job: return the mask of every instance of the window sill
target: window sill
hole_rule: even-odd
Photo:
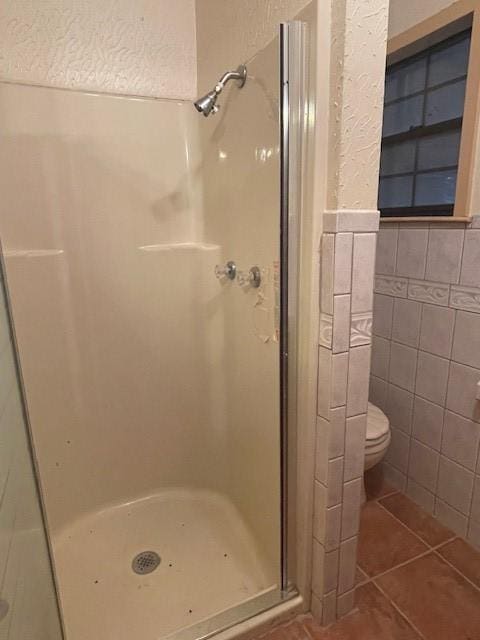
[[[380,217],[380,223],[418,223],[440,222],[443,223],[469,223],[472,221],[472,217],[466,216],[402,216],[398,217]]]

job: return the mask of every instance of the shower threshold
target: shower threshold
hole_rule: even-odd
[[[279,592],[275,580],[275,573],[260,553],[253,535],[238,511],[225,496],[209,491],[182,489],[170,489],[152,496],[109,507],[88,515],[63,530],[52,542],[67,639],[74,640],[97,637],[103,640],[154,640],[178,636],[179,640],[193,640],[226,628],[279,603],[287,596]],[[162,560],[153,572],[141,575],[132,571],[132,559],[146,549],[157,554]]]

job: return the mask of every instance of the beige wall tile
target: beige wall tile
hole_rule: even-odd
[[[390,354],[389,381],[394,384],[409,391],[413,391],[415,384],[415,378],[417,358],[417,350],[407,346],[392,342]]]
[[[334,275],[334,294],[341,294],[350,293],[351,289],[352,273],[353,233],[339,233],[335,235],[335,251],[334,262],[335,266]]]
[[[329,452],[329,458],[335,458],[344,455],[345,443],[345,425],[346,409],[344,406],[330,410],[330,429]]]
[[[336,589],[325,595],[323,599],[322,616],[322,625],[327,626],[335,622],[337,617],[337,604]]]
[[[354,417],[347,418],[346,423],[345,448],[344,475],[344,481],[346,482],[363,476],[365,457],[366,425],[366,414],[362,414]]]
[[[315,539],[313,539],[312,554],[312,591],[321,598],[323,598],[325,579],[325,550],[322,544]]]
[[[413,428],[412,432],[414,437],[418,440],[439,452],[441,445],[443,424],[444,418],[444,411],[443,407],[430,402],[416,395],[414,404],[413,421]]]
[[[419,484],[433,493],[436,493],[436,489],[439,461],[440,456],[439,453],[412,438],[410,445],[409,476]]]
[[[444,502],[437,498],[435,502],[435,515],[441,523],[454,532],[459,535],[465,537],[467,533],[468,521],[467,517],[460,513]]]
[[[480,271],[479,267],[480,263],[480,229],[476,230],[468,229],[465,233],[465,237],[461,271],[460,282],[461,284],[480,287]]]
[[[341,523],[341,540],[346,540],[358,534],[360,513],[361,497],[361,486],[364,479],[357,479],[344,484]]]
[[[346,404],[347,396],[347,384],[349,353],[342,353],[332,355],[332,380],[331,403],[332,408],[341,406]]]
[[[418,347],[420,328],[422,304],[411,300],[396,298],[394,304],[392,332],[392,339],[403,344],[415,347]]]
[[[376,293],[374,294],[373,313],[373,322],[372,326],[373,334],[385,338],[390,338],[392,330],[393,311],[394,297]]]
[[[352,611],[355,605],[355,589],[353,589],[345,593],[338,597],[337,602],[337,613],[338,617],[342,617],[346,615],[351,611]]]
[[[418,357],[416,380],[415,390],[416,394],[439,405],[444,405],[446,396],[450,361],[419,350]]]
[[[381,465],[386,482],[395,489],[401,491],[405,491],[407,483],[407,479],[406,475],[391,465],[387,462],[383,461]]]
[[[437,493],[438,497],[449,505],[465,515],[469,514],[473,488],[474,475],[462,467],[442,456],[440,460]]]
[[[381,409],[386,413],[387,402],[388,384],[386,381],[376,377],[372,375],[370,376],[369,397],[369,401]]]
[[[338,581],[338,594],[340,595],[350,590],[354,587],[356,570],[357,548],[357,536],[341,543],[340,550],[339,564]]]
[[[413,408],[413,394],[397,386],[390,384],[388,387],[388,393],[386,410],[386,414],[390,421],[391,425],[407,433],[411,433]]]
[[[373,291],[376,241],[376,234],[368,234],[355,234],[354,239],[353,254],[352,277],[352,313],[368,312],[373,310]]]
[[[409,478],[407,482],[407,486],[406,493],[412,500],[418,504],[429,513],[432,514],[434,513],[435,502],[435,498],[434,494],[430,492],[410,478]]]
[[[455,316],[455,310],[432,305],[425,304],[423,308],[419,347],[423,350],[442,357],[449,358],[451,354]]]
[[[463,311],[458,310],[456,318],[453,344],[452,357],[454,361],[480,369],[480,314]],[[480,273],[480,262],[477,267]]]
[[[409,456],[410,438],[403,432],[391,426],[391,441],[385,456],[385,460],[403,473],[407,474]]]
[[[376,273],[378,274],[393,275],[395,272],[395,268],[397,253],[398,227],[395,225],[389,225],[380,226],[377,238]]]
[[[321,242],[322,251],[321,256],[321,267],[320,306],[321,311],[328,314],[333,315],[333,298],[334,264],[334,243],[335,239],[333,234],[323,234]]]
[[[446,411],[445,416],[441,450],[442,454],[448,458],[464,466],[473,471],[476,465],[480,439],[480,424],[474,422],[456,414]]]
[[[369,345],[352,348],[349,355],[348,377],[347,398],[347,417],[367,412],[369,381],[371,353],[371,349]]]
[[[317,417],[316,427],[315,478],[325,485],[327,484],[328,476],[329,444],[330,432],[330,423],[325,419],[321,417]]]
[[[350,342],[350,323],[351,319],[350,310],[350,295],[334,295],[334,302],[333,330],[332,339],[332,349],[334,353],[346,352],[349,348]]]
[[[317,405],[317,414],[327,419],[329,416],[332,380],[332,352],[328,349],[324,347],[319,347],[318,354]]]
[[[391,344],[389,340],[374,336],[372,339],[371,368],[372,374],[381,379],[388,380],[388,376],[390,357]]]
[[[314,507],[313,520],[313,534],[315,538],[325,546],[326,517],[327,503],[327,489],[324,485],[317,481],[314,482],[314,502],[313,509]]]
[[[464,233],[464,229],[434,229],[430,229],[427,258],[426,271],[425,279],[446,283],[459,283],[462,253]]]
[[[325,552],[325,564],[324,587],[324,593],[327,593],[331,591],[336,589],[337,585],[338,578],[339,558],[339,548],[330,552]]]
[[[473,497],[470,516],[474,519],[480,524],[480,477],[477,476],[475,479]]]
[[[343,458],[338,458],[328,462],[328,471],[327,488],[328,486],[327,503],[328,507],[334,506],[341,503],[342,499],[343,479],[343,466],[344,462]]]
[[[480,421],[480,401],[476,400],[477,383],[480,379],[480,370],[452,362],[450,366],[450,374],[448,384],[446,407],[452,411],[478,422]]]
[[[425,275],[426,255],[427,251],[428,233],[428,229],[418,228],[404,228],[400,227],[398,237],[398,243],[396,267],[396,275],[414,278],[423,279]]]

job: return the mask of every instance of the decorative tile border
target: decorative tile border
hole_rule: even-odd
[[[451,285],[443,283],[381,275],[375,277],[375,293],[402,298],[407,298],[421,302],[430,304],[464,310],[475,313],[480,313],[480,288],[457,285]]]
[[[333,323],[333,316],[325,313],[321,313],[320,316],[319,339],[319,344],[324,347],[331,349],[332,347]]]
[[[422,302],[444,306],[448,306],[449,302],[449,298],[450,286],[447,284],[438,283],[420,280],[409,280],[408,285],[408,298]]]
[[[480,289],[474,287],[456,286],[452,286],[450,297],[450,307],[477,313],[480,313]]]
[[[375,292],[402,298],[407,298],[408,284],[408,279],[406,278],[385,276],[376,276],[375,281]]]
[[[372,313],[352,314],[350,337],[350,346],[354,347],[355,346],[367,345],[371,343],[372,327]]]

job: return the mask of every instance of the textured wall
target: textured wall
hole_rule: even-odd
[[[377,209],[378,173],[383,105],[385,53],[386,45],[388,4],[383,0],[366,0],[360,3],[350,0],[332,2],[332,44],[330,89],[331,93],[331,123],[329,153],[329,184],[328,207],[332,209]]]
[[[454,0],[423,0],[419,3],[418,0],[390,0],[389,33],[389,37],[393,37],[451,5],[454,4]]]
[[[0,5],[0,79],[4,80],[96,91],[179,98],[191,98],[196,92],[195,0],[170,1],[166,0],[101,0],[46,0],[40,3],[33,0],[4,0]]]
[[[230,67],[234,68],[239,64],[248,60],[271,41],[278,31],[279,22],[293,19],[298,12],[308,4],[311,0],[274,0],[267,2],[263,0],[196,0],[196,9],[198,52],[198,84],[200,92],[209,87],[224,70]]]
[[[474,217],[471,225],[432,224],[412,227],[387,223],[381,226],[377,250],[376,285],[373,325],[374,332],[370,399],[385,411],[391,422],[392,440],[384,465],[388,479],[452,529],[480,548],[480,402],[475,400],[476,386],[480,376],[480,217]]]

